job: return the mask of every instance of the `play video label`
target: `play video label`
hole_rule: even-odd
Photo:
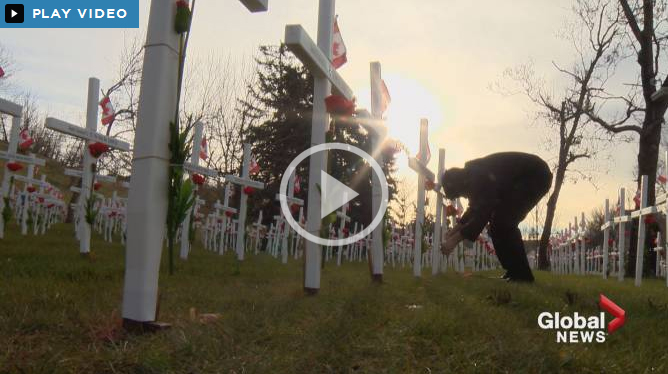
[[[139,28],[139,2],[134,0],[32,0],[28,2],[10,4],[6,2],[4,7],[5,15],[5,21],[2,27],[9,28]]]

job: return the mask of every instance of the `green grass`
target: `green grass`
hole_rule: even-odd
[[[320,294],[314,297],[302,294],[301,261],[284,266],[267,255],[251,256],[241,266],[241,275],[235,275],[234,259],[229,255],[219,256],[196,247],[187,263],[179,260],[176,275],[169,277],[163,267],[160,282],[160,320],[173,324],[172,329],[152,335],[127,335],[119,328],[123,271],[123,248],[117,243],[110,245],[94,236],[92,260],[80,258],[70,225],[57,225],[46,237],[19,237],[15,226],[9,226],[6,239],[0,242],[0,373],[298,373],[343,372],[394,373],[497,372],[520,373],[549,372],[668,373],[668,292],[663,281],[648,280],[638,289],[630,282],[604,281],[595,277],[558,277],[539,271],[536,285],[507,284],[487,277],[498,272],[461,276],[451,272],[435,277],[412,278],[411,269],[386,269],[384,285],[371,285],[366,264],[325,265]],[[535,319],[541,311],[559,311],[565,314],[597,314],[598,293],[603,293],[627,311],[627,324],[601,344],[556,344],[554,332],[540,330]],[[201,313],[220,313],[220,320],[206,324],[190,319],[190,307]]]

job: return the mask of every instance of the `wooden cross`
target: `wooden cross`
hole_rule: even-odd
[[[82,171],[81,194],[79,198],[79,213],[81,217],[85,216],[85,205],[89,197],[91,187],[94,182],[94,178],[92,167],[96,162],[96,159],[92,156],[88,150],[88,146],[93,142],[97,142],[105,144],[111,148],[117,149],[123,151],[130,151],[130,145],[126,142],[97,133],[99,93],[100,91],[100,81],[96,78],[89,78],[88,85],[86,124],[85,128],[60,120],[51,117],[47,117],[45,127],[55,131],[85,140],[86,147],[84,147],[83,156]],[[91,227],[85,220],[79,225],[80,251],[81,255],[90,253],[90,245]]]
[[[293,172],[288,181],[287,193],[286,200],[287,204],[291,207],[295,205],[299,206],[301,208],[304,204],[304,200],[294,197],[294,192],[296,176]],[[288,256],[287,239],[288,241],[287,235],[283,235],[282,242],[281,255],[283,264],[287,264]],[[281,223],[285,222],[282,209],[281,209],[279,217]],[[275,196],[275,201],[280,201],[281,195],[280,193]],[[290,231],[289,226],[284,229]],[[280,223],[276,225],[279,227]]]
[[[22,120],[22,107],[6,100],[0,99],[0,113],[7,114],[12,116],[12,124],[10,134],[8,149],[4,152],[0,152],[0,159],[12,162],[22,162],[29,165],[45,165],[45,161],[34,157],[22,155],[17,153],[20,128]],[[0,189],[0,213],[4,208],[4,197],[8,196],[9,192],[9,188],[10,180],[15,173],[5,167],[3,175],[2,185]],[[4,218],[0,214],[0,239],[4,238],[4,229],[5,225]]]
[[[442,221],[444,205],[442,196],[437,192],[436,207],[436,211],[434,223],[432,250],[432,275],[438,274],[439,270],[439,265],[442,255],[440,248],[441,240],[441,235]],[[438,164],[437,175],[442,175],[445,169],[445,149],[440,148],[439,151],[439,160]],[[434,190],[438,192],[440,189],[439,183],[435,183]]]
[[[243,147],[242,177],[238,177],[233,175],[227,175],[226,180],[232,183],[240,186],[241,193],[239,209],[237,237],[235,242],[237,257],[240,261],[244,261],[245,237],[245,226],[247,210],[247,202],[248,198],[247,194],[243,191],[246,186],[255,189],[264,189],[264,184],[250,178],[250,165],[252,154],[250,144],[245,143]]]
[[[618,224],[618,240],[617,244],[618,256],[618,279],[620,282],[624,280],[625,266],[625,251],[626,247],[625,236],[625,226],[627,222],[631,222],[631,215],[626,215],[625,200],[625,188],[621,188],[619,192],[619,216],[614,218],[613,221],[614,223]]]
[[[646,229],[645,217],[659,212],[659,209],[655,206],[648,206],[648,176],[644,174],[641,178],[641,194],[640,199],[641,203],[639,209],[631,213],[631,217],[639,219],[636,253],[635,278],[634,286],[638,287],[642,284],[642,280],[643,264],[645,247]]]
[[[603,252],[602,275],[604,279],[607,279],[607,275],[609,258],[609,241],[611,228],[613,227],[613,222],[611,218],[609,206],[609,199],[606,198],[604,208],[604,220],[601,229],[604,235],[603,240]]]
[[[329,125],[330,119],[325,107],[325,99],[333,91],[349,100],[353,98],[352,90],[336,71],[331,62],[333,27],[335,19],[335,0],[320,0],[319,5],[317,46],[300,25],[287,25],[285,31],[285,44],[309,70],[314,78],[313,114],[312,119],[311,146],[318,145],[325,143],[325,134]],[[313,235],[319,236],[321,223],[321,197],[316,185],[322,185],[321,174],[327,164],[327,152],[319,152],[310,156],[307,222],[306,230]],[[315,294],[320,290],[321,262],[322,252],[318,244],[307,240],[305,253],[304,282],[304,291],[310,294]]]
[[[132,179],[128,199],[126,258],[122,315],[126,329],[159,329],[165,325],[155,324],[156,313],[160,260],[165,234],[165,220],[168,205],[167,184],[170,157],[168,146],[170,134],[169,124],[177,108],[177,74],[179,63],[179,36],[174,30],[176,6],[173,0],[152,0],[150,9],[139,102],[132,166]],[[267,10],[267,0],[241,0],[251,12]]]
[[[184,165],[184,169],[191,174],[196,173],[206,175],[213,178],[217,178],[219,173],[215,170],[201,167],[199,165],[201,146],[203,135],[203,128],[204,126],[202,122],[196,122],[194,128],[193,143],[191,157],[191,162]],[[190,251],[190,223],[195,210],[196,210],[195,205],[186,216],[181,226],[181,236],[180,257],[182,260],[186,260]],[[193,193],[196,193],[198,188],[196,184]]]
[[[422,230],[423,228],[425,212],[425,187],[426,177],[420,173],[418,177],[417,206],[415,229],[413,272],[414,277],[421,277],[422,238],[423,234]],[[422,119],[420,125],[420,149],[419,154],[423,157],[428,153],[428,123],[426,119]],[[426,167],[426,163],[422,160],[418,160],[418,166],[428,170]],[[432,176],[431,180],[434,180],[433,173],[429,172]]]

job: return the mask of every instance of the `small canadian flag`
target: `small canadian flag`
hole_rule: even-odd
[[[667,183],[668,179],[666,175],[659,175],[658,178],[657,178],[660,183],[665,184]]]
[[[384,80],[381,80],[381,113],[384,113],[387,109],[390,103],[391,103],[391,99],[388,88],[387,87]]]
[[[25,150],[29,148],[34,142],[34,141],[31,137],[27,128],[25,128],[20,132],[19,136],[20,140],[19,147],[23,150]]]
[[[100,102],[99,104],[102,109],[103,115],[101,121],[102,125],[107,125],[111,123],[114,119],[115,113],[114,109],[109,97],[105,96]]]
[[[200,149],[199,156],[201,159],[206,160],[208,157],[208,145],[207,141],[206,136],[203,136],[201,141],[201,145]]]
[[[260,167],[255,156],[252,156],[250,161],[249,174],[251,175],[255,175],[259,173],[260,169]]]
[[[0,78],[4,77],[5,76],[5,72],[1,66],[0,67]]]
[[[343,40],[340,31],[338,24],[338,20],[335,19],[333,28],[332,45],[332,64],[336,70],[337,69],[344,65],[347,61],[347,51]]]
[[[301,180],[300,176],[296,175],[295,177],[294,184],[294,193],[297,194],[301,192]]]

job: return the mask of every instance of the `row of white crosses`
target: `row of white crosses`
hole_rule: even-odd
[[[111,148],[123,151],[130,151],[130,146],[127,142],[97,133],[98,115],[98,110],[100,90],[100,81],[96,78],[89,78],[85,128],[53,118],[47,117],[45,126],[50,129],[58,132],[66,134],[85,141],[85,146],[83,152],[80,193],[78,203],[78,213],[79,221],[77,233],[79,240],[81,254],[88,254],[90,250],[91,228],[84,218],[86,203],[90,197],[90,191],[93,185],[95,177],[93,173],[92,167],[97,161],[89,151],[89,146],[95,142],[101,143],[105,144]]]
[[[620,188],[618,197],[617,216],[611,213],[609,200],[605,199],[604,212],[604,222],[600,228],[603,232],[603,241],[602,248],[586,248],[584,214],[582,214],[579,226],[576,218],[572,227],[569,223],[569,228],[567,232],[558,233],[553,241],[553,246],[551,258],[552,270],[561,273],[574,273],[579,274],[600,273],[604,278],[608,278],[608,273],[616,273],[618,280],[623,281],[625,273],[626,250],[628,245],[626,237],[626,225],[638,218],[638,232],[636,246],[636,256],[634,285],[641,286],[645,251],[646,227],[646,216],[663,214],[668,223],[668,209],[667,194],[657,196],[655,206],[648,206],[647,200],[648,190],[648,176],[642,176],[638,199],[640,209],[627,213],[626,205],[626,188]],[[651,249],[657,253],[656,274],[668,275],[668,262],[665,258],[667,244],[665,236],[658,233],[655,246]],[[611,236],[613,228],[617,229],[617,241],[611,247]],[[668,151],[665,155],[665,165],[664,175],[668,175]],[[666,280],[668,286],[668,276]]]
[[[0,159],[9,162],[21,162],[30,165],[36,165],[43,166],[46,161],[30,156],[26,156],[17,153],[19,138],[19,133],[22,120],[22,106],[0,98],[0,114],[11,115],[12,121],[8,150],[4,152],[0,152]],[[4,208],[4,197],[8,197],[10,181],[14,173],[5,166],[3,174],[2,186],[0,190],[0,213]],[[4,239],[4,233],[5,225],[4,218],[0,214],[0,239]]]

